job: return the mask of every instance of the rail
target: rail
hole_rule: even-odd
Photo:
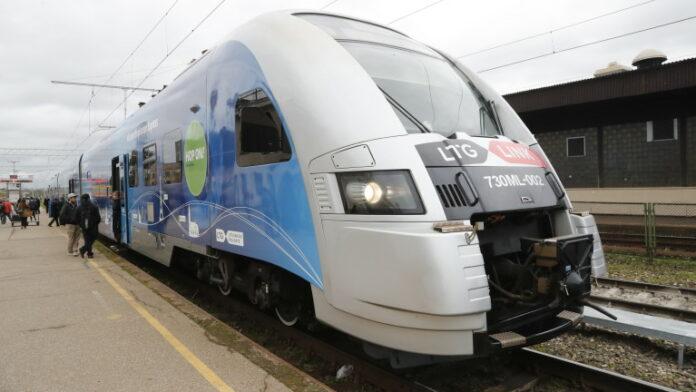
[[[594,215],[602,239],[606,243],[634,246],[643,246],[650,261],[658,249],[665,248],[691,251],[696,250],[696,203],[646,203],[601,201],[603,202],[575,200],[573,204],[573,212],[589,212]]]
[[[696,288],[692,288],[673,286],[662,285],[650,283],[614,278],[598,277],[596,279],[597,283],[613,287],[624,288],[628,288],[654,292],[667,293],[674,295],[679,295],[692,298],[696,300]]]
[[[590,299],[596,304],[643,314],[693,323],[696,323],[696,311],[687,308],[696,298],[696,289],[672,286],[668,286],[613,278],[603,278],[599,277],[595,279],[600,291],[599,295],[593,290]],[[634,301],[635,295],[648,292],[652,296],[659,296],[654,304],[643,297],[639,300]],[[607,292],[601,293],[607,288],[620,288],[622,292],[618,295]],[[674,304],[679,304],[678,299],[682,299],[681,304],[685,307],[680,307]],[[668,302],[671,306],[660,305]]]
[[[519,356],[520,362],[525,363],[537,369],[538,372],[552,375],[560,378],[571,379],[579,382],[584,386],[588,386],[602,391],[609,392],[629,391],[636,392],[675,391],[674,389],[595,367],[570,360],[534,350],[526,348],[519,351],[517,355]]]

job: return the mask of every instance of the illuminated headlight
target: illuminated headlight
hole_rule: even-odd
[[[423,214],[425,211],[409,171],[405,170],[395,170],[393,171],[375,171],[340,173],[336,174],[340,187],[346,213],[353,214]]]

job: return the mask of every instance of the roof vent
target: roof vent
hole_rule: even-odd
[[[632,65],[636,66],[638,69],[642,69],[655,67],[659,66],[667,60],[667,56],[663,53],[657,50],[653,49],[645,49],[639,53],[633,60]]]
[[[607,67],[599,69],[594,72],[594,77],[598,77],[615,74],[623,72],[632,70],[632,68],[628,66],[621,64],[617,62],[610,62]]]

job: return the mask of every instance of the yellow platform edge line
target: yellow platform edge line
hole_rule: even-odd
[[[194,354],[177,338],[148,311],[127,291],[120,286],[109,274],[94,261],[89,261],[90,266],[96,269],[121,297],[145,319],[185,360],[215,388],[219,391],[234,392],[234,390],[230,387],[213,371]]]

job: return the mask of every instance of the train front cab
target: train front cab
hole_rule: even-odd
[[[362,94],[380,94],[388,105],[378,121],[375,117],[364,120],[386,124],[396,119],[404,134],[358,142],[319,156],[309,162],[309,183],[320,218],[322,268],[326,280],[324,290],[312,287],[316,318],[367,341],[367,351],[375,356],[389,358],[394,366],[406,366],[431,359],[481,355],[500,348],[519,347],[548,339],[574,326],[581,319],[581,299],[588,296],[590,272],[602,273],[604,266],[595,227],[569,213],[570,204],[552,168],[536,141],[506,102],[472,73],[443,55],[392,30],[354,20],[309,14],[300,16],[328,33],[348,52],[362,72],[370,76],[374,85]]]

